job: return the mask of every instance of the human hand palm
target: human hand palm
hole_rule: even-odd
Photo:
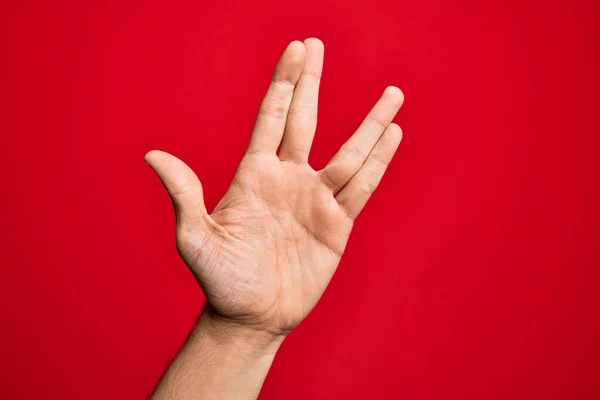
[[[347,242],[354,220],[378,184],[401,139],[400,128],[391,122],[403,101],[402,93],[396,87],[389,87],[356,132],[322,171],[314,171],[307,162],[316,126],[318,88],[322,69],[323,47],[318,39],[308,39],[304,42],[292,42],[283,54],[261,108],[248,150],[228,191],[212,213],[208,214],[204,205],[201,185],[194,172],[181,161],[166,153],[154,151],[147,154],[146,160],[158,174],[172,197],[177,217],[177,243],[179,252],[200,283],[212,311],[219,317],[278,334],[292,330],[310,312],[322,294],[334,273]]]

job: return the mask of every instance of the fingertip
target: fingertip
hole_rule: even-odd
[[[385,90],[384,89],[384,94],[388,96],[393,99],[394,103],[399,106],[403,104],[404,100],[404,95],[402,91],[398,87],[394,86],[387,86]]]
[[[375,147],[380,152],[384,151],[387,152],[392,152],[389,156],[390,160],[393,155],[399,146],[401,142],[402,138],[402,130],[398,125],[394,123],[390,123],[382,136]],[[388,158],[387,156],[384,158]]]
[[[299,40],[295,40],[291,41],[288,45],[288,48],[294,46],[302,46],[303,44],[303,42]]]
[[[403,132],[401,128],[398,124],[394,123],[391,123],[388,127],[389,132],[393,137],[397,138],[398,143],[402,140],[403,136]]]
[[[324,48],[324,44],[320,39],[313,37],[311,37],[304,40],[304,42],[305,46],[309,47],[310,46],[314,48],[316,50],[321,50],[321,52]]]
[[[158,150],[151,150],[145,154],[144,159],[144,160],[146,163],[151,165],[157,158],[164,154],[166,154],[165,152]]]
[[[385,88],[385,92],[390,94],[398,96],[399,95],[403,95],[402,91],[396,86],[392,85],[390,85]]]
[[[286,54],[290,63],[303,65],[306,52],[306,48],[303,42],[298,40],[294,40],[289,44],[284,53]]]
[[[304,44],[297,40],[293,40],[288,46],[282,55],[277,67],[275,71],[274,80],[288,82],[295,85],[300,77],[304,67],[306,56],[306,49]]]
[[[155,152],[157,151],[155,150],[149,150],[144,156],[144,161],[148,164],[149,164],[151,159],[152,159],[154,151]]]
[[[305,64],[301,73],[315,78],[320,79],[322,74],[324,50],[322,42],[316,38],[309,38],[304,41],[303,45],[306,53],[305,58]],[[318,95],[318,90],[310,98],[315,99]]]

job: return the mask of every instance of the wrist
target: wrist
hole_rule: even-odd
[[[207,302],[197,323],[196,331],[208,336],[216,343],[247,357],[274,357],[281,344],[285,338],[285,334],[270,331],[259,327],[246,324],[224,317],[215,312],[209,303]]]
[[[276,353],[284,338],[282,335],[273,335],[266,331],[231,321],[218,315],[207,305],[204,309],[194,329],[180,353],[171,366],[156,391],[154,399],[172,399],[215,398],[240,399],[257,398],[265,378],[274,359]]]

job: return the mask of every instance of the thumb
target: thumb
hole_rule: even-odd
[[[156,173],[167,190],[173,202],[178,222],[185,218],[195,219],[204,217],[207,213],[204,203],[203,192],[201,184],[198,178],[191,168],[179,159],[165,152],[154,150],[146,154],[144,159]]]

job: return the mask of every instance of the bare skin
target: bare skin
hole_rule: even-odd
[[[197,279],[207,298],[207,304],[195,330],[157,388],[154,399],[241,399],[256,398],[276,352],[286,335],[302,321],[314,307],[334,274],[347,243],[354,221],[379,183],[401,140],[402,132],[392,121],[403,102],[403,93],[397,87],[388,87],[360,126],[324,169],[315,172],[307,162],[316,128],[318,93],[323,61],[323,45],[318,39],[310,38],[303,42],[293,41],[283,53],[261,107],[248,149],[227,192],[211,214],[206,211],[201,184],[194,172],[180,160],[164,152],[150,151],[145,159],[156,172],[173,199],[177,220],[177,249]]]

